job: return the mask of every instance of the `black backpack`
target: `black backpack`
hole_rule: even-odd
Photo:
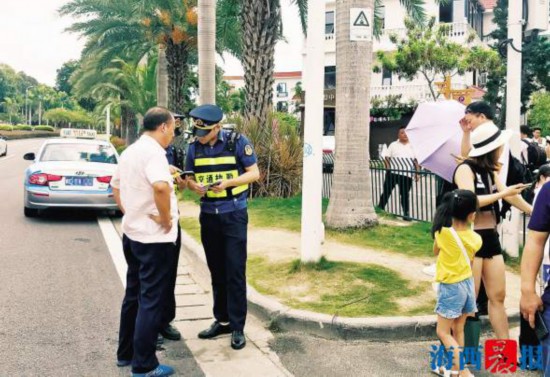
[[[528,168],[532,172],[537,169],[542,165],[546,163],[547,158],[546,153],[544,148],[540,147],[538,143],[533,141],[525,140],[527,139],[521,139],[527,146],[527,155],[528,161],[524,161],[524,158],[522,154],[522,161]]]
[[[508,171],[506,183],[506,186],[510,186],[521,183],[529,183],[533,182],[535,178],[533,172],[525,165],[521,163],[518,159],[514,157],[510,153],[509,160]],[[532,204],[534,197],[534,184],[532,186],[522,191],[521,195],[528,203]],[[504,219],[511,208],[511,204],[504,200],[502,200],[501,210],[500,215]]]

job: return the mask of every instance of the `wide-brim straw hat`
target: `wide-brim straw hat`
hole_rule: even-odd
[[[470,138],[473,147],[469,153],[469,157],[476,157],[484,155],[494,150],[507,143],[513,134],[511,130],[500,130],[493,122],[488,122],[481,125],[472,131]]]

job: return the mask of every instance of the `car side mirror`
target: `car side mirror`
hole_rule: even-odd
[[[24,160],[29,160],[34,161],[36,157],[35,158],[35,153],[31,153],[33,152],[29,153],[26,153],[23,157]]]

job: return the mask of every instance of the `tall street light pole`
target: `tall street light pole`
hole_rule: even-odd
[[[322,219],[322,140],[324,97],[325,20],[325,0],[308,0],[308,22],[306,46],[306,55],[304,67],[306,95],[305,102],[304,147],[302,195],[301,242],[301,262],[319,262],[321,255],[321,246],[324,230]]]
[[[519,158],[520,148],[519,131],[521,119],[521,85],[522,63],[522,55],[521,50],[522,46],[523,22],[523,1],[508,1],[508,34],[507,36],[509,41],[507,49],[507,67],[506,114],[506,128],[512,130],[514,135],[510,141],[510,148],[513,155]],[[503,241],[504,247],[509,255],[515,257],[519,256],[519,243],[520,213],[516,208],[512,207],[512,214],[509,223],[505,225],[503,230],[504,234]]]
[[[34,87],[34,85],[26,88],[25,93],[25,105],[26,111],[27,125],[30,125],[31,122],[30,117],[31,119],[30,113],[30,109],[28,103],[28,90]]]

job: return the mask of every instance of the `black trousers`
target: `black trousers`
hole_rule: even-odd
[[[383,191],[380,198],[378,206],[382,209],[386,209],[385,208],[395,185],[398,185],[399,189],[401,203],[405,216],[409,216],[409,197],[412,186],[412,178],[403,175],[397,174],[391,172],[387,172],[384,183]]]
[[[128,267],[126,293],[122,304],[119,337],[119,345],[116,356],[120,360],[132,360],[132,373],[146,373],[156,368],[159,364],[155,354],[157,336],[163,324],[163,315],[169,295],[168,291],[170,276],[175,254],[175,243],[156,243],[146,244],[134,241],[123,235],[123,248]]]
[[[171,268],[170,273],[168,280],[168,298],[165,306],[162,324],[162,328],[165,328],[175,319],[176,311],[175,287],[177,278],[177,272],[178,268],[180,251],[181,247],[181,229],[178,223],[178,234],[177,239],[175,245],[173,260],[170,267]]]
[[[201,232],[201,238],[205,251],[208,266],[211,274],[214,303],[213,311],[215,319],[220,322],[229,322],[233,331],[243,331],[247,314],[246,285],[247,235],[248,214],[246,208],[223,214],[210,214],[201,212],[200,216]]]

